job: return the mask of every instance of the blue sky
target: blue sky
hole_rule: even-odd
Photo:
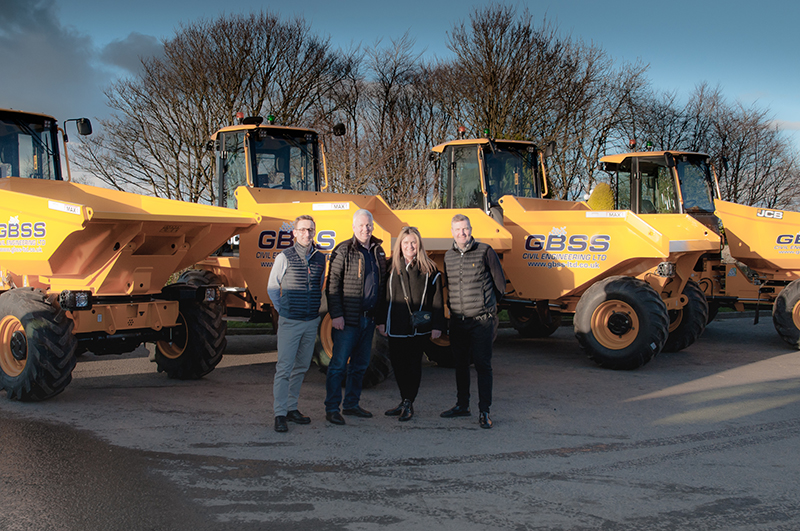
[[[237,0],[138,0],[134,2],[113,0],[2,0],[0,19],[0,106],[53,114],[60,120],[82,116],[101,117],[109,113],[103,91],[116,77],[136,68],[137,56],[157,51],[160,39],[171,38],[179,24],[227,14],[266,9],[286,17],[302,15],[317,34],[330,37],[334,46],[372,45],[382,38],[385,44],[407,33],[416,40],[417,49],[429,57],[448,57],[447,36],[456,22],[467,21],[474,8],[489,3],[458,0],[407,0],[400,2],[349,0],[306,0],[302,2]],[[797,56],[800,46],[800,2],[765,0],[756,3],[739,0],[647,2],[546,0],[507,2],[521,10],[527,7],[538,24],[545,15],[565,35],[601,46],[615,61],[639,61],[649,66],[648,75],[655,89],[686,95],[700,82],[720,87],[728,100],[769,109],[783,129],[798,139],[800,127],[800,69]]]

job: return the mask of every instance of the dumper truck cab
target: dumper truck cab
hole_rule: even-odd
[[[614,194],[614,208],[630,209],[648,219],[652,216],[680,212],[690,215],[722,236],[720,249],[703,255],[695,266],[692,279],[701,289],[709,304],[710,319],[722,306],[738,311],[755,308],[757,323],[759,307],[771,308],[774,324],[780,336],[793,347],[800,348],[800,240],[796,237],[800,227],[800,213],[777,209],[740,205],[722,200],[716,171],[707,154],[676,151],[646,151],[609,155],[601,159],[602,168],[609,173]]]
[[[440,144],[432,149],[437,154],[442,190],[442,207],[450,209],[479,208],[490,214],[502,212],[501,198],[506,195],[524,198],[539,198],[547,195],[544,173],[544,158],[553,152],[554,144],[550,144],[544,154],[532,142],[484,139],[462,139]]]
[[[111,354],[131,352],[144,342],[150,344],[157,367],[173,378],[199,378],[212,370],[220,360],[226,341],[217,286],[178,282],[167,285],[171,275],[208,255],[233,235],[244,231],[258,222],[255,216],[216,207],[149,197],[71,182],[69,171],[62,175],[62,164],[69,168],[66,153],[67,135],[52,116],[0,109],[0,317],[0,387],[11,400],[43,400],[57,395],[69,384],[78,353]],[[78,133],[91,133],[91,123],[86,119],[77,119]],[[63,160],[58,141],[61,132],[64,145]]]

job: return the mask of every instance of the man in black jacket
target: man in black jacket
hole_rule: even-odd
[[[361,209],[355,212],[353,219],[354,238],[338,244],[331,254],[326,290],[328,309],[332,326],[333,352],[328,368],[326,382],[327,397],[325,401],[326,417],[329,422],[339,425],[346,424],[342,414],[366,418],[372,417],[371,413],[359,406],[363,378],[370,361],[372,341],[375,328],[374,314],[382,298],[386,280],[386,257],[381,245],[382,241],[373,237],[373,215],[367,210]],[[342,381],[346,378],[345,396],[342,404]],[[342,412],[338,411],[341,403],[343,407]]]
[[[452,217],[451,228],[454,239],[453,247],[446,252],[444,260],[444,270],[448,288],[448,304],[450,311],[450,335],[451,347],[456,359],[457,405],[441,414],[445,418],[467,416],[471,414],[469,406],[470,392],[470,360],[474,363],[477,374],[479,401],[479,423],[482,428],[491,429],[492,423],[489,414],[492,398],[492,374],[491,359],[498,300],[503,296],[505,289],[505,279],[498,255],[488,244],[476,242],[472,237],[472,230],[469,218],[461,213]]]

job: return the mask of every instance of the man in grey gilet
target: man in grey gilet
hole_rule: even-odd
[[[274,401],[275,432],[288,432],[287,421],[306,425],[312,420],[298,411],[298,401],[301,385],[312,358],[320,317],[319,313],[327,258],[314,246],[315,222],[311,216],[301,214],[294,222],[294,245],[276,257],[268,282],[268,294],[279,316],[277,337],[278,355],[273,389]]]

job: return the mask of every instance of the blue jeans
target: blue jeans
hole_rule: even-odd
[[[348,409],[358,407],[362,389],[363,378],[370,361],[373,335],[375,328],[373,319],[361,315],[359,327],[345,326],[343,330],[332,329],[333,351],[327,372],[326,383],[327,396],[325,402],[325,408],[326,412],[338,411],[342,400],[342,382],[346,377],[346,383],[343,408]]]

